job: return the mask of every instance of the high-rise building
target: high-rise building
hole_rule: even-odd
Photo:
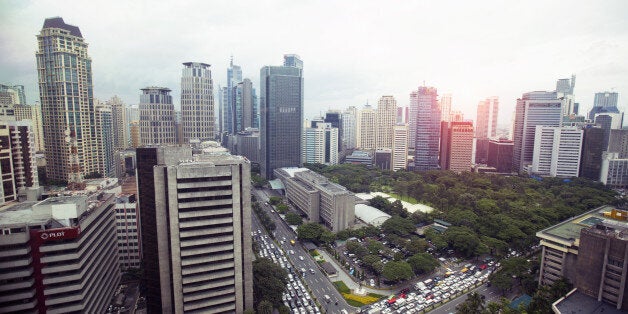
[[[602,128],[593,126],[588,126],[583,129],[582,157],[579,176],[595,181],[599,181],[602,161],[602,153],[607,150],[604,146],[604,131]]]
[[[45,137],[46,175],[49,180],[77,183],[81,182],[84,175],[90,173],[98,172],[101,162],[100,155],[97,150],[97,140],[94,113],[94,107],[92,77],[92,61],[87,52],[87,45],[78,27],[67,24],[59,17],[46,19],[38,38],[38,49],[36,53],[42,116],[43,120],[43,132]]]
[[[440,162],[441,169],[447,170],[451,170],[458,173],[471,170],[473,147],[473,136],[474,130],[472,122],[458,122],[456,121],[448,122],[442,121],[441,126]]]
[[[464,120],[464,114],[459,110],[452,110],[450,116],[449,121],[452,122],[463,122]]]
[[[318,122],[315,127],[311,127],[305,128],[303,146],[303,163],[317,163],[329,165],[334,165],[338,164],[338,128],[332,127],[331,123],[326,123]]]
[[[600,173],[600,182],[610,188],[624,189],[628,187],[628,157],[621,158],[620,153],[614,152],[604,152],[602,155],[602,161]]]
[[[356,148],[357,144],[357,136],[356,132],[357,128],[357,109],[352,106],[342,112],[341,125],[342,123],[342,140],[344,149],[350,150]]]
[[[607,147],[603,147],[603,150],[607,150],[610,152],[614,152],[618,153],[619,158],[628,158],[628,129],[614,129],[610,130],[610,134]]]
[[[326,123],[330,123],[332,127],[338,129],[338,144],[337,151],[342,152],[345,148],[343,141],[343,135],[342,112],[335,110],[330,110],[325,113],[324,122]]]
[[[497,137],[497,128],[498,110],[499,104],[498,97],[494,96],[479,102],[477,109],[477,113],[475,133],[476,142],[475,161],[476,164],[486,164],[488,157],[488,148],[489,140]]]
[[[539,277],[539,284],[544,285],[550,285],[563,277],[568,279],[574,286],[577,292],[569,293],[563,302],[569,302],[570,296],[579,295],[577,303],[580,307],[599,310],[602,306],[600,302],[608,303],[618,310],[628,310],[628,299],[626,295],[626,290],[628,257],[628,224],[626,220],[628,213],[625,209],[612,206],[602,206],[595,209],[540,231],[536,235],[539,239],[542,250]],[[560,312],[567,313],[572,311],[574,302],[571,307]],[[557,303],[558,308],[562,307]],[[611,307],[611,312],[615,313]]]
[[[606,147],[608,146],[609,138],[611,130],[616,129],[621,129],[623,124],[623,112],[617,113],[613,113],[608,112],[604,113],[598,113],[594,115],[594,123],[598,126],[604,131],[603,140],[603,146]]]
[[[135,121],[130,122],[129,126],[130,138],[130,146],[134,148],[138,148],[138,147],[142,146],[142,144],[140,138],[140,127],[139,120],[135,120]]]
[[[176,144],[175,127],[175,114],[174,107],[170,93],[171,89],[160,87],[147,87],[142,89],[142,94],[140,98],[139,110],[140,138],[141,145]]]
[[[433,87],[420,86],[417,91],[413,91],[410,98],[411,108],[415,108],[415,112],[411,111],[411,126],[409,131],[415,134],[414,139],[415,156],[414,161],[414,168],[421,171],[438,169],[439,165],[439,152],[441,111],[438,104],[437,97],[437,89]],[[412,125],[413,117],[414,114],[414,126]]]
[[[303,71],[303,62],[294,55],[285,55],[284,66],[264,66],[260,72],[260,102],[261,126],[260,130],[261,148],[261,162],[260,166],[262,176],[266,178],[272,178],[274,169],[284,167],[292,167],[299,166],[301,161],[301,143],[303,128],[303,95],[304,90]]]
[[[376,110],[376,139],[375,148],[380,149],[391,149],[393,144],[393,129],[396,123],[397,103],[393,96],[382,96],[378,102],[378,106]]]
[[[109,100],[107,102],[107,106],[111,109],[112,121],[112,129],[113,147],[115,151],[119,151],[128,147],[129,145],[128,124],[126,107],[122,101],[118,96],[114,96]]]
[[[556,89],[557,97],[563,100],[563,116],[567,116],[572,115],[577,113],[574,95],[575,81],[575,75],[572,75],[571,79],[567,78],[557,80]]]
[[[246,157],[252,163],[259,164],[259,157],[260,153],[259,146],[260,141],[259,136],[259,130],[255,128],[250,128],[245,131],[239,132],[234,135],[229,135],[229,139],[228,141],[229,147],[229,151],[234,155],[238,155]]]
[[[583,138],[583,130],[575,127],[554,127],[537,125],[535,131],[533,157],[531,172],[536,175],[556,177],[577,177],[579,173]]]
[[[512,164],[513,158],[513,154],[514,142],[510,140],[506,139],[501,139],[497,140],[489,140],[488,147],[488,152],[487,165],[491,167],[495,168],[498,173],[511,173],[513,168]]]
[[[398,170],[407,168],[408,150],[408,128],[407,124],[399,124],[394,126],[393,131],[393,140],[391,161],[391,165],[393,172]]]
[[[397,107],[397,124],[408,124],[409,107],[405,106],[406,107]]]
[[[52,197],[38,203],[26,202],[5,207],[0,210],[0,253],[3,259],[0,286],[2,293],[0,300],[0,308],[3,313],[105,313],[113,297],[120,280],[116,234],[115,211],[112,210],[115,197],[111,194],[99,194],[88,196],[76,196]]]
[[[2,184],[0,186],[0,204],[7,202],[13,201],[17,199],[17,190],[15,185],[14,172],[12,158],[11,133],[7,124],[10,121],[4,121],[0,123],[0,180]]]
[[[594,104],[592,109],[590,110],[588,118],[594,120],[596,114],[607,113],[613,113],[618,114],[620,112],[617,106],[618,102],[618,92],[606,92],[601,92],[595,93],[594,100]]]
[[[513,155],[513,166],[517,172],[525,172],[528,166],[532,164],[536,126],[552,126],[557,127],[561,126],[562,120],[562,100],[557,98],[556,92],[548,92],[538,91],[523,94],[522,98],[517,99],[513,129],[514,150]]]
[[[11,85],[0,84],[0,105],[26,105],[26,101],[24,87],[23,85],[15,85],[11,86]]]
[[[181,117],[183,132],[183,142],[187,143],[192,139],[205,140],[214,138],[214,103],[213,82],[209,64],[193,62],[186,62],[182,71],[181,86]]]
[[[358,111],[357,120],[357,131],[356,136],[357,148],[364,150],[368,150],[375,149],[376,143],[376,112],[370,105],[366,105],[364,108]]]
[[[440,99],[439,104],[441,111],[441,121],[451,122],[452,112],[452,94],[443,94]]]
[[[121,269],[141,268],[141,242],[139,218],[137,210],[136,194],[130,195],[121,195],[116,198],[115,208],[116,218],[119,265]]]
[[[114,147],[116,131],[113,127],[113,116],[111,107],[105,104],[97,103],[95,107],[95,124],[97,132],[96,134],[97,140],[97,149],[101,156],[99,159],[101,160],[101,164],[97,172],[104,177],[116,177],[117,169],[116,158],[114,157],[117,153]]]
[[[178,147],[147,147],[137,149],[138,173],[138,191],[140,208],[143,261],[146,278],[147,312],[165,313],[203,312],[214,313],[230,312],[241,313],[253,307],[252,268],[250,182],[250,165],[244,158],[230,155],[200,156],[191,162],[179,160],[192,160],[191,149]]]
[[[222,103],[220,105],[221,110],[220,115],[221,133],[236,134],[235,125],[236,114],[235,109],[236,104],[235,99],[235,89],[238,83],[243,82],[241,67],[233,64],[233,58],[231,58],[229,67],[227,70],[227,86],[221,89],[221,99]]]
[[[45,148],[44,145],[43,127],[42,124],[41,107],[38,104],[34,105],[14,105],[15,115],[16,121],[29,120],[32,122],[36,151],[39,152],[43,152]]]
[[[38,191],[35,191],[35,197],[30,196],[30,191],[39,189],[39,181],[35,155],[36,151],[35,142],[35,134],[30,120],[23,120],[21,121],[12,121],[6,122],[10,135],[10,141],[11,153],[10,157],[12,164],[13,177],[15,181],[15,190],[21,196],[26,195],[27,200],[36,200],[38,195]],[[5,177],[6,175],[3,171],[2,175]],[[1,141],[7,138],[0,138]]]
[[[234,110],[234,131],[237,132],[245,131],[249,128],[259,128],[257,102],[257,97],[251,81],[250,79],[246,78],[237,84],[234,91],[235,93],[234,99],[235,103]]]

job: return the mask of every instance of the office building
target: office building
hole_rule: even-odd
[[[471,170],[473,147],[473,140],[474,130],[472,122],[458,122],[454,121],[450,122],[442,121],[441,126],[440,162],[441,169],[446,170],[451,170],[458,173]]]
[[[32,124],[35,143],[35,147],[37,152],[43,152],[45,148],[44,145],[43,127],[42,124],[41,107],[37,103],[37,105],[14,105],[15,115],[15,121],[30,120]]]
[[[536,126],[541,126],[560,127],[562,122],[562,100],[557,98],[556,92],[547,92],[540,91],[526,93],[517,100],[513,130],[514,149],[513,154],[513,166],[517,172],[525,172],[532,163],[535,138]]]
[[[512,140],[504,139],[497,140],[489,140],[488,147],[488,152],[487,165],[490,167],[494,167],[498,173],[511,173],[513,170],[513,155],[514,143]]]
[[[616,129],[621,129],[623,124],[623,112],[618,113],[598,113],[594,115],[594,123],[603,129],[604,133],[603,142],[603,146],[607,147],[609,142],[609,138],[611,130]]]
[[[618,157],[621,158],[628,158],[628,129],[614,129],[610,131],[609,138],[607,147],[602,147],[610,152],[615,152],[619,154]]]
[[[376,124],[376,111],[369,105],[365,105],[364,108],[359,110],[357,115],[356,132],[356,136],[357,148],[364,150],[372,150],[376,148],[376,135],[377,131]]]
[[[407,124],[399,124],[394,126],[393,131],[393,141],[391,161],[391,165],[393,172],[398,170],[407,168],[408,150],[408,128]]]
[[[129,124],[129,120],[127,120],[127,109],[125,105],[122,101],[118,96],[114,96],[105,103],[111,109],[112,121],[112,131],[113,147],[115,151],[119,151],[124,149],[129,146],[129,137],[128,132]]]
[[[38,203],[32,202],[19,203],[0,208],[0,228],[4,231],[0,235],[0,253],[2,257],[2,272],[0,276],[0,290],[2,294],[0,301],[0,311],[4,313],[105,313],[111,301],[120,280],[116,236],[115,213],[112,209],[115,198],[112,194],[94,194],[90,196],[76,196],[52,197]]]
[[[250,79],[246,78],[241,82],[237,83],[235,90],[235,94],[234,99],[235,103],[234,110],[235,113],[234,118],[234,131],[237,132],[245,131],[249,128],[259,128],[257,102],[257,97],[251,81]]]
[[[128,269],[141,267],[141,242],[139,218],[137,207],[136,194],[124,195],[117,196],[115,204],[116,229],[118,249],[119,267],[124,270]]]
[[[345,158],[345,162],[343,163],[352,164],[361,164],[366,166],[370,168],[373,164],[373,155],[371,151],[355,150],[351,154],[346,156]]]
[[[0,84],[0,105],[26,105],[25,93],[23,85],[10,85]]]
[[[140,141],[141,145],[149,145],[172,144],[176,144],[175,117],[174,107],[170,93],[171,89],[160,87],[147,87],[142,89],[142,95],[140,95],[139,114]]]
[[[626,220],[628,213],[625,209],[618,208],[611,206],[602,206],[593,210],[567,220],[536,233],[540,240],[542,250],[539,280],[540,285],[550,285],[560,278],[565,277],[573,284],[577,292],[593,298],[592,302],[603,302],[611,305],[619,310],[628,310],[628,298],[626,298],[628,257],[628,224]]]
[[[12,158],[11,133],[7,125],[8,121],[0,122],[0,177],[2,183],[0,187],[0,205],[17,199],[17,190],[15,185],[14,172]]]
[[[41,105],[43,133],[45,138],[46,174],[48,180],[80,184],[84,175],[91,173],[98,172],[102,161],[96,147],[97,141],[94,112],[94,106],[92,78],[92,61],[87,52],[87,45],[78,27],[67,24],[59,17],[46,19],[38,38],[38,49],[36,54]]]
[[[303,95],[304,90],[303,71],[303,62],[295,55],[284,55],[284,66],[266,66],[261,69],[260,78],[261,94],[260,98],[261,126],[260,130],[261,160],[260,167],[262,176],[267,179],[272,178],[274,169],[284,167],[292,167],[299,166],[301,161],[301,144],[303,128]]]
[[[184,143],[188,143],[192,139],[205,140],[214,138],[214,99],[213,82],[209,64],[193,62],[186,62],[182,71],[181,84],[181,109],[182,135]]]
[[[230,65],[227,71],[227,86],[221,89],[220,117],[221,133],[230,134],[234,134],[237,132],[235,124],[236,116],[236,109],[235,90],[238,84],[243,81],[242,72],[241,67],[233,64],[233,56],[230,61]]]
[[[464,114],[459,110],[452,110],[450,116],[449,121],[452,122],[460,122],[464,121]]]
[[[536,128],[533,153],[533,161],[531,169],[531,173],[542,176],[563,177],[568,178],[573,177],[577,177],[579,173],[583,138],[583,130],[575,127],[551,127],[538,125]]]
[[[286,196],[292,204],[307,216],[308,220],[312,222],[319,222],[329,229],[333,232],[337,232],[352,227],[355,219],[355,196],[345,188],[337,184],[330,182],[327,178],[308,169],[302,168],[281,168],[275,170],[275,176],[282,181],[286,190]]]
[[[41,191],[39,191],[39,181],[35,155],[36,151],[35,142],[35,133],[32,126],[31,121],[25,120],[21,121],[11,121],[6,123],[10,134],[10,141],[11,153],[10,157],[12,164],[13,177],[15,184],[15,189],[20,197],[24,196],[31,201],[37,200]],[[0,141],[4,141],[6,137],[0,137]],[[6,175],[4,172],[2,172],[3,179]],[[4,182],[5,186],[9,182]]]
[[[239,132],[234,135],[229,135],[229,139],[228,141],[229,147],[229,151],[234,155],[238,155],[246,157],[251,163],[258,164],[260,161],[259,156],[260,152],[259,147],[259,130],[254,128],[250,128],[245,131]]]
[[[498,97],[494,96],[479,102],[477,109],[477,114],[475,130],[476,146],[475,163],[480,163],[485,164],[488,157],[488,140],[493,139],[497,137],[497,130],[499,102]]]
[[[170,313],[201,312],[215,313],[230,312],[240,313],[253,307],[252,272],[250,181],[250,165],[244,158],[227,154],[192,156],[190,148],[168,147],[149,147],[137,149],[138,171],[138,191],[140,208],[143,263],[146,275],[147,312]]]
[[[129,126],[130,140],[130,146],[133,148],[137,148],[141,146],[142,146],[142,144],[140,138],[140,124],[139,120],[135,120],[135,121],[130,122]]]
[[[117,169],[117,165],[115,156],[117,152],[114,147],[117,133],[113,126],[113,120],[112,109],[108,105],[97,103],[95,107],[95,120],[97,143],[97,152],[102,155],[99,159],[102,161],[97,173],[102,176],[111,178],[116,177]]]
[[[443,121],[450,122],[452,117],[452,94],[443,94],[440,99],[439,104],[441,111],[441,121]]]
[[[600,175],[602,160],[602,153],[607,150],[603,145],[604,139],[604,130],[599,127],[593,126],[588,126],[583,129],[582,157],[579,176],[595,181],[600,180]]]
[[[374,153],[374,166],[382,170],[392,170],[392,150],[390,149],[376,149]]]
[[[567,78],[557,80],[556,89],[557,97],[563,100],[563,116],[568,116],[576,114],[577,112],[575,101],[574,91],[575,85],[575,75],[572,75],[571,79]]]
[[[338,129],[334,127],[329,123],[317,122],[315,127],[309,127],[304,130],[303,153],[303,163],[316,163],[330,165],[334,165],[338,164]]]
[[[414,145],[415,151],[414,166],[415,170],[425,171],[428,170],[438,169],[439,165],[439,150],[441,113],[437,99],[437,89],[433,87],[420,86],[418,90],[411,93],[410,101],[411,105],[410,130],[408,130],[416,135],[409,140],[415,140]],[[412,108],[415,108],[414,113]],[[412,124],[414,119],[414,126]]]
[[[382,96],[378,102],[378,106],[376,110],[375,122],[376,124],[376,135],[375,149],[391,149],[393,140],[393,129],[396,123],[397,103],[393,96]]]
[[[357,144],[357,109],[352,106],[342,112],[342,141],[344,149],[349,150],[356,148]]]
[[[594,120],[596,114],[602,114],[606,113],[615,114],[621,113],[620,112],[617,106],[618,102],[618,92],[610,92],[601,92],[595,93],[594,99],[594,103],[592,108],[589,112],[588,119]]]
[[[610,188],[616,188],[623,189],[628,188],[628,158],[624,157],[625,158],[620,157],[620,154],[615,152],[605,152],[602,156],[602,161],[600,173],[600,182]]]
[[[341,152],[345,149],[343,143],[343,131],[342,116],[342,112],[335,110],[330,110],[332,111],[328,111],[325,113],[324,122],[326,123],[330,123],[332,127],[338,129],[338,147],[336,151]]]

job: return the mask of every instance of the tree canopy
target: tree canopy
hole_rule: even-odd
[[[285,290],[287,282],[288,284],[287,274],[285,270],[268,258],[258,258],[253,262],[254,298],[259,305],[264,301],[270,302],[273,306],[278,306],[282,304],[282,294]],[[267,308],[265,305],[263,308]]]
[[[412,267],[406,262],[402,261],[390,261],[384,265],[383,269],[382,274],[386,279],[390,281],[397,282],[411,278],[413,275]]]

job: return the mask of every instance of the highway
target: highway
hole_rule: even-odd
[[[284,254],[293,265],[295,271],[303,275],[301,269],[305,270],[303,278],[303,282],[308,286],[312,293],[312,297],[316,298],[322,306],[323,311],[329,313],[341,313],[342,308],[349,313],[356,313],[357,309],[347,304],[344,299],[331,282],[318,266],[316,262],[310,255],[298,242],[294,245],[290,244],[291,239],[296,239],[296,233],[281,219],[277,213],[272,210],[270,205],[264,205],[270,199],[266,191],[252,188],[252,192],[255,196],[258,202],[276,224],[276,229],[274,232],[275,238],[283,250]],[[252,230],[264,230],[256,216],[253,220]],[[324,295],[328,295],[330,299],[329,303],[325,301]],[[251,214],[255,217],[255,212]]]

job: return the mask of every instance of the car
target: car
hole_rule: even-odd
[[[374,287],[375,285],[375,281],[372,277],[370,280],[370,286]]]
[[[311,274],[315,274],[315,270],[311,268],[310,271]]]
[[[302,262],[304,259],[304,257],[303,256],[299,256],[299,258]]]

